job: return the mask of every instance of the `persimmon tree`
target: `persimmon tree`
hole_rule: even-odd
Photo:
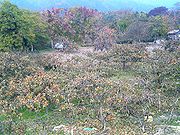
[[[61,84],[55,81],[55,80],[59,78],[57,74],[53,74],[45,73],[42,67],[36,63],[36,61],[30,56],[28,56],[12,54],[6,53],[8,54],[1,54],[1,58],[0,56],[1,61],[0,72],[1,73],[0,78],[1,83],[0,84],[0,91],[1,95],[0,98],[1,108],[1,112],[10,112],[18,110],[19,108],[26,107],[30,110],[37,111],[52,105],[52,104],[58,102],[56,101],[61,101],[60,90],[61,86],[58,84]]]
[[[95,50],[99,50],[103,51],[104,49],[107,50],[109,50],[112,46],[114,42],[115,44],[115,30],[110,28],[106,26],[98,28],[97,32],[97,36],[96,36],[94,44]]]
[[[70,20],[70,24],[72,27],[72,28],[76,33],[75,41],[80,41],[84,43],[85,44],[89,43],[92,44],[94,40],[95,37],[94,37],[96,25],[98,20],[101,16],[101,13],[96,10],[91,9],[84,7],[81,7],[77,8],[72,8],[69,10],[67,15],[71,14],[69,15],[73,16]]]
[[[177,113],[179,106],[179,96],[180,94],[179,89],[179,85],[177,76],[179,75],[178,70],[179,70],[178,66],[179,62],[177,55],[178,55],[178,52],[171,52],[159,50],[157,50],[154,54],[153,56],[147,57],[147,58],[143,60],[143,63],[139,65],[139,69],[138,70],[142,79],[142,83],[141,86],[143,90],[148,102],[147,103],[148,106],[143,106],[145,107],[147,112],[150,113],[157,114],[161,114],[165,113],[169,114],[169,121],[172,117],[173,113]],[[145,104],[145,103],[146,102],[142,103]]]
[[[53,49],[56,41],[57,43],[58,37],[59,39],[62,35],[64,38],[64,34],[68,31],[66,30],[70,28],[69,27],[68,23],[65,22],[62,16],[65,11],[65,9],[59,8],[51,8],[53,9],[42,12],[42,16],[44,19],[44,21],[46,21],[48,25],[48,33],[51,39],[51,46]]]
[[[134,44],[132,45],[113,45],[111,50],[105,55],[98,57],[102,60],[116,63],[116,65],[120,66],[118,67],[124,70],[128,68],[128,65],[133,65],[133,63],[140,62],[145,58],[147,57],[147,53],[144,47],[139,45],[134,45]]]

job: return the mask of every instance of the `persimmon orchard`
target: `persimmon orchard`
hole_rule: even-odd
[[[168,40],[162,45],[158,45],[150,41],[160,38],[165,38],[168,30],[179,27],[178,18],[173,22],[173,18],[179,15],[177,11],[165,11],[169,14],[162,14],[158,13],[159,16],[155,16],[160,8],[151,11],[152,16],[142,12],[125,11],[109,12],[106,13],[84,7],[66,8],[54,8],[38,12],[34,12],[18,8],[18,7],[6,1],[0,4],[0,107],[0,134],[89,134],[130,135],[155,134],[157,130],[162,130],[161,126],[170,126],[174,125],[178,126],[180,102],[179,75],[179,40]],[[55,51],[55,44],[59,44],[64,47],[62,51]]]

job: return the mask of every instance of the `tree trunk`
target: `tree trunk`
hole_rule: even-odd
[[[158,107],[160,113],[161,110],[161,95],[159,91],[158,96]]]
[[[103,128],[103,130],[106,130],[106,123],[105,119],[103,115],[103,109],[101,105],[100,107],[100,118]]]
[[[126,66],[126,62],[124,61],[122,61],[122,69],[125,70]]]
[[[34,52],[34,47],[35,46],[31,45],[31,52]]]
[[[54,48],[54,43],[52,39],[51,42],[51,48]]]

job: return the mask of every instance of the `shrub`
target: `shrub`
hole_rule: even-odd
[[[31,56],[25,55],[14,54],[4,53],[6,54],[1,54],[1,65],[0,69],[1,75],[0,91],[1,95],[0,98],[1,108],[2,106],[1,111],[10,111],[15,110],[21,107],[25,106],[31,110],[37,110],[52,104],[59,100],[60,101],[61,100],[60,91],[61,86],[61,81],[58,75],[44,72],[44,70],[42,66],[36,64],[35,60],[33,60]]]

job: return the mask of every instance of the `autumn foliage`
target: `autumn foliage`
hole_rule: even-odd
[[[53,128],[59,125],[66,124],[61,131],[57,131],[57,134],[69,134],[72,129],[77,133],[87,134],[91,134],[89,131],[85,133],[82,129],[97,129],[92,133],[103,134],[134,135],[151,134],[155,134],[159,121],[160,116],[165,114],[170,115],[167,121],[171,121],[172,114],[178,114],[180,106],[179,73],[179,42],[174,41],[169,41],[160,48],[148,51],[148,47],[154,47],[154,43],[136,43],[142,41],[150,41],[160,37],[165,37],[169,28],[170,30],[168,17],[173,18],[172,14],[160,16],[149,16],[145,13],[136,13],[129,11],[103,13],[96,10],[83,7],[79,7],[67,9],[61,8],[54,8],[43,11],[40,13],[36,13],[20,9],[9,2],[5,2],[0,8],[0,46],[0,50],[5,51],[0,53],[0,134],[56,134]],[[65,45],[64,52],[57,51],[34,53],[26,53],[47,44],[54,48],[55,44],[61,42]],[[95,51],[85,52],[78,52],[78,47],[86,46]],[[158,12],[166,10],[161,8],[152,10],[152,12]],[[171,28],[179,27],[175,24],[179,21],[175,20],[174,24]],[[127,44],[116,44],[122,42]]]

